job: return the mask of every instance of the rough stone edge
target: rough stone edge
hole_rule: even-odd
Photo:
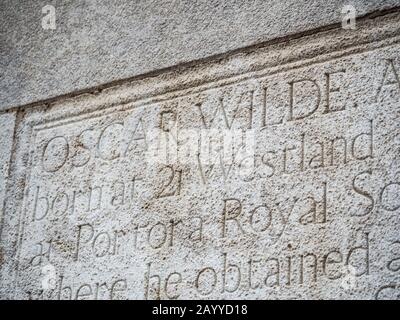
[[[16,111],[11,113],[7,113],[0,115],[0,156],[0,230],[1,230],[3,221],[3,217],[5,209],[6,191],[8,183],[8,179],[10,174],[10,165],[15,133],[16,115]],[[3,256],[1,243],[0,245],[0,265],[2,264],[2,260]]]

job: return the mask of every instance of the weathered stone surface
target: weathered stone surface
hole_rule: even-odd
[[[10,165],[14,132],[15,118],[15,113],[8,113],[0,115],[0,151],[1,149],[0,156],[0,236],[1,234],[4,210],[4,206],[7,186],[10,169]],[[0,265],[4,264],[4,257],[5,253],[4,248],[9,246],[1,241],[0,244]],[[3,287],[1,280],[0,282],[0,287]],[[2,296],[0,293],[0,297]]]
[[[19,0],[17,4],[12,0],[1,0],[0,5],[0,68],[0,93],[0,109],[18,106],[101,85],[109,82],[131,77],[218,54],[266,41],[333,24],[340,24],[342,16],[341,9],[350,2],[346,0],[333,0],[329,1],[313,0],[302,1],[294,0],[276,1],[253,0],[249,1],[235,0],[195,0],[156,0],[136,1],[126,0],[112,1],[86,0],[75,1]],[[400,0],[351,0],[350,4],[355,5],[358,17],[372,12],[400,6]],[[43,16],[42,9],[47,4],[55,5],[57,30],[43,30],[41,24]]]
[[[174,70],[100,91],[29,108],[19,115],[10,187],[1,237],[4,254],[1,275],[0,297],[32,299],[189,299],[193,298],[320,299],[374,299],[397,298],[400,290],[400,177],[399,146],[400,57],[400,13],[360,21],[358,31],[336,29],[229,56],[220,60]]]
[[[0,158],[0,206],[1,210],[0,221],[2,216],[3,210],[4,199],[6,188],[6,184],[9,172],[10,159],[12,151],[13,136],[14,132],[15,117],[15,113],[7,113],[0,116],[0,125],[1,129],[0,142],[0,151],[1,149]]]

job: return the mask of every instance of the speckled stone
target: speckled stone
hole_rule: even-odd
[[[357,30],[331,29],[231,54],[219,59],[171,69],[153,76],[120,83],[103,90],[56,99],[52,102],[18,109],[1,231],[1,266],[0,297],[24,299],[364,299],[397,299],[400,292],[400,138],[399,126],[400,108],[400,12],[358,20]]]

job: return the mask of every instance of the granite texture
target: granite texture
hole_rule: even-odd
[[[303,1],[293,0],[282,1],[246,0],[226,0],[222,1],[208,0],[155,0],[137,1],[125,0],[115,1],[85,0],[73,1],[55,0],[51,1],[43,0],[1,0],[0,5],[0,110],[23,105],[98,86],[181,64],[282,37],[286,37],[317,28],[341,23],[343,5],[353,4],[359,16],[399,6],[400,0],[355,0],[351,1],[337,0],[330,1],[312,0]],[[56,30],[42,30],[43,7],[50,4],[56,8]]]
[[[5,200],[0,232],[0,299],[398,299],[400,290],[400,77],[400,11],[359,19],[356,30],[345,30],[339,27],[320,30],[185,66],[176,67],[88,93],[74,94],[68,84],[52,83],[57,90],[67,90],[68,96],[16,109],[16,114],[3,114],[0,118],[5,149],[0,159],[6,166]],[[64,67],[73,73],[73,55],[60,50]],[[105,63],[102,72],[122,70]],[[95,71],[83,62],[74,69]],[[161,54],[157,63],[148,61],[156,69],[162,59],[171,60]],[[170,50],[169,42],[161,38],[156,41]],[[190,55],[191,45],[181,50]],[[220,51],[232,49],[228,42]]]
[[[0,115],[0,126],[1,130],[0,141],[0,195],[0,207],[1,211],[0,216],[0,222],[3,213],[3,209],[4,199],[6,191],[7,179],[9,174],[12,149],[14,134],[15,117],[15,113],[8,113]]]

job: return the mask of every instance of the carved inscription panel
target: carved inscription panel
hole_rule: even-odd
[[[327,51],[303,60],[277,64],[274,68],[245,69],[236,76],[218,79],[212,75],[197,85],[172,89],[160,84],[159,88],[143,81],[115,91],[95,93],[50,106],[34,108],[21,116],[13,179],[8,189],[15,201],[8,202],[2,237],[13,247],[5,250],[2,277],[4,293],[27,299],[205,299],[216,298],[297,299],[358,298],[375,299],[398,298],[400,294],[400,77],[400,48],[395,35],[377,41],[360,44],[339,52]],[[121,92],[135,93],[137,85],[158,92],[120,102]],[[168,75],[184,82],[196,75],[196,70],[189,70],[180,75]],[[288,43],[285,48],[300,46],[307,44]]]

